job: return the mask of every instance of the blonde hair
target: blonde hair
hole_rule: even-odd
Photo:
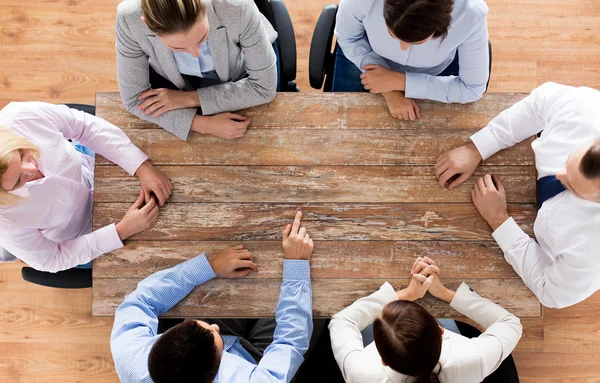
[[[35,158],[39,158],[39,151],[37,147],[34,143],[10,130],[10,129],[0,126],[0,179],[8,169],[12,160],[14,152],[18,150],[30,150]],[[11,205],[15,205],[23,201],[23,198],[10,193],[4,190],[0,186],[0,207]]]
[[[164,35],[182,32],[186,32],[195,24],[199,17],[206,13],[206,8],[202,0],[141,0],[141,7],[145,23],[151,31],[158,35]]]

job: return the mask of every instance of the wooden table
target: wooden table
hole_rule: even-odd
[[[119,126],[170,177],[175,190],[154,228],[130,238],[124,248],[94,260],[93,315],[109,317],[142,278],[204,252],[208,254],[239,242],[251,250],[261,272],[246,279],[216,279],[196,288],[191,294],[164,316],[169,317],[268,317],[274,315],[282,275],[281,230],[300,208],[304,213],[303,223],[316,243],[311,268],[315,317],[329,317],[359,298],[372,293],[386,280],[399,289],[409,283],[409,271],[415,257],[426,255],[439,262],[445,284],[455,288],[463,280],[482,295],[497,302],[519,316],[534,317],[541,316],[541,304],[516,275],[491,236],[491,229],[474,208],[470,196],[475,177],[453,191],[440,189],[432,168],[439,153],[465,143],[470,135],[503,110],[523,98],[523,94],[489,93],[479,102],[463,106],[419,101],[422,119],[412,122],[399,121],[389,116],[382,97],[366,94],[327,94],[323,93],[279,94],[273,103],[241,112],[252,119],[251,127],[242,139],[231,141],[193,133],[187,143],[164,131],[125,112],[117,93],[97,93],[97,115]],[[506,187],[510,214],[530,234],[536,214],[534,159],[528,141],[488,159],[474,174],[497,173]],[[94,227],[119,221],[139,194],[139,181],[99,156],[95,178]],[[437,316],[459,316],[450,306],[428,295],[419,302]]]

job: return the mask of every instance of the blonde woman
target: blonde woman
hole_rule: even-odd
[[[277,48],[273,44],[277,37],[277,33],[251,0],[125,0],[118,6],[116,28],[117,73],[121,97],[127,110],[141,119],[155,123],[183,140],[187,139],[191,131],[232,139],[242,137],[250,122],[248,118],[230,112],[273,101],[278,85]]]
[[[125,239],[151,227],[158,217],[158,209],[171,194],[172,186],[166,176],[151,165],[147,156],[136,147],[119,128],[99,118],[64,106],[37,102],[11,103],[0,111],[0,245],[15,256],[37,270],[55,272],[86,264],[102,254],[121,248]],[[131,175],[137,174],[142,187],[139,198],[131,207],[120,222],[92,231],[92,220],[94,160],[90,149],[119,165]],[[82,143],[76,147],[68,139]]]

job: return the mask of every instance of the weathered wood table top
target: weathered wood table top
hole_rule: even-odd
[[[461,281],[521,317],[541,316],[541,305],[506,262],[488,227],[471,202],[470,193],[476,177],[489,172],[499,175],[506,188],[510,214],[530,234],[535,217],[535,170],[529,142],[525,142],[488,159],[469,181],[452,191],[440,189],[432,168],[440,153],[469,141],[469,136],[506,108],[523,98],[524,94],[490,93],[478,102],[464,106],[419,101],[422,118],[417,121],[399,121],[389,116],[383,98],[368,94],[280,93],[272,103],[240,112],[253,120],[243,139],[229,141],[193,133],[187,143],[161,129],[126,112],[117,93],[97,93],[97,115],[117,125],[170,177],[175,189],[154,227],[129,239],[124,248],[96,259],[93,268],[93,315],[109,317],[142,278],[204,252],[210,255],[225,247],[241,243],[253,253],[260,272],[245,279],[215,279],[199,287],[164,316],[177,317],[274,317],[282,274],[281,231],[300,208],[304,213],[303,223],[316,243],[311,265],[314,316],[329,317],[358,299],[374,291],[386,280],[399,289],[410,282],[410,268],[416,257],[426,255],[439,263],[444,284],[456,288]],[[139,194],[139,180],[98,156],[95,179],[94,226],[98,228],[121,219]],[[446,304],[428,295],[419,302],[438,317],[459,315]]]

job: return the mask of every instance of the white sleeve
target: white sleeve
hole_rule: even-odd
[[[483,298],[469,288],[464,282],[457,291],[455,296],[450,305],[455,309],[487,329],[478,337],[471,340],[475,347],[478,349],[480,357],[480,375],[477,379],[482,380],[489,375],[499,367],[503,360],[509,356],[516,346],[522,334],[522,327],[519,318],[509,312],[500,306],[487,299]]]
[[[64,105],[56,105],[47,103],[37,102],[30,104],[23,118],[34,119],[39,119],[35,125],[44,129],[53,129],[60,132],[65,138],[79,142],[127,171],[130,175],[134,175],[138,168],[149,157],[135,146],[120,128],[98,117],[68,107]],[[22,124],[26,127],[30,124]]]
[[[547,124],[554,118],[557,111],[554,107],[557,101],[564,97],[565,93],[577,89],[573,87],[548,82],[535,89],[531,94],[497,116],[484,128],[470,137],[484,160],[501,150],[512,146],[542,131]]]
[[[560,249],[560,255],[553,260],[539,245],[535,240],[525,233],[511,217],[495,230],[492,234],[504,253],[505,258],[528,287],[536,296],[544,306],[555,308],[563,308],[579,302],[587,298],[590,294],[589,286],[593,286],[598,278],[596,268],[589,266],[589,257],[586,257],[594,248],[586,238],[573,238],[568,249]],[[572,260],[582,260],[579,263]]]
[[[386,304],[398,299],[396,294],[392,286],[386,282],[379,290],[368,296],[360,299],[355,302],[350,306],[333,316],[329,325],[333,354],[344,376],[344,379],[350,382],[354,360],[364,348],[361,331],[363,330],[375,320]]]

